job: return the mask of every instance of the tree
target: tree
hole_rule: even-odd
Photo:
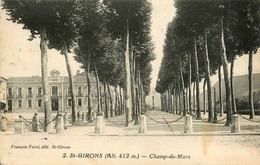
[[[188,100],[185,93],[185,89],[189,85],[188,80],[190,75],[191,77],[189,66],[189,55],[191,48],[191,44],[186,37],[182,35],[181,29],[185,28],[182,23],[182,20],[178,17],[168,24],[164,48],[164,55],[158,77],[159,80],[156,88],[157,92],[170,92],[174,89],[176,106],[175,110],[179,109],[179,114],[181,114],[182,104],[183,106],[183,115],[186,115],[188,107],[187,105],[192,105],[186,101]],[[171,97],[168,97],[168,102],[171,102]]]
[[[226,102],[227,116],[227,120],[225,125],[229,126],[231,123],[231,104],[230,87],[230,83],[228,77],[229,77],[227,65],[227,61],[226,50],[224,38],[223,21],[223,16],[221,19],[221,41],[220,39],[221,47],[221,56],[223,67],[224,73],[224,77],[226,93]]]
[[[221,26],[221,42],[222,48],[221,46],[222,58],[222,62],[224,59],[223,69],[224,67],[224,76],[226,89],[227,105],[230,109],[227,114],[227,121],[226,125],[229,125],[231,121],[231,110],[232,104],[228,102],[231,98],[227,95],[227,91],[231,91],[231,97],[235,94],[232,90],[233,86],[232,80],[233,80],[233,64],[230,70],[231,76],[231,83],[227,82],[226,74],[228,74],[226,66],[226,59],[231,61],[232,65],[236,56],[240,56],[244,53],[249,53],[249,84],[251,83],[250,75],[251,71],[250,70],[250,66],[252,66],[250,62],[250,54],[258,49],[259,45],[259,2],[254,0],[249,0],[247,1],[239,1],[233,2],[225,1],[221,1],[218,3],[219,9],[217,12],[220,18]],[[253,101],[250,96],[250,92],[252,94],[251,86],[249,85],[249,97],[252,102],[250,119],[253,115],[254,117]],[[234,98],[229,102],[233,102],[233,111],[235,112],[235,103]],[[228,84],[231,86],[227,89]],[[223,41],[225,37],[225,42]]]
[[[187,83],[188,79],[192,79],[197,88],[197,117],[200,118],[199,83],[204,76],[207,83],[209,116],[208,117],[209,122],[213,120],[213,111],[211,95],[211,91],[210,76],[214,74],[219,70],[220,96],[220,104],[222,110],[221,87],[221,66],[223,66],[226,91],[226,102],[227,118],[226,125],[230,125],[232,112],[231,107],[231,94],[235,93],[231,91],[233,86],[230,86],[229,77],[227,69],[227,63],[229,59],[232,63],[231,72],[231,82],[233,77],[233,62],[236,56],[241,54],[241,52],[249,52],[257,49],[259,45],[257,36],[259,27],[257,27],[259,19],[257,19],[259,3],[253,0],[244,2],[241,1],[233,2],[219,0],[215,1],[188,1],[190,2],[178,0],[174,2],[177,9],[176,16],[173,22],[169,24],[166,36],[164,51],[164,56],[158,77],[157,91],[161,93],[166,91],[168,85],[167,81],[176,80],[176,90],[180,85],[178,80],[179,78],[175,72],[178,71],[178,68],[184,68],[183,72],[183,76],[185,87],[190,86],[191,82]],[[185,54],[193,52],[194,56],[194,70],[192,78],[188,78],[189,73],[185,70],[190,70],[190,61],[187,66],[187,57]],[[240,34],[245,32],[240,32],[241,27],[250,34],[250,39]],[[179,61],[180,57],[182,66],[175,63],[171,60]],[[171,70],[173,74],[166,71]],[[194,41],[191,45],[189,41]],[[204,57],[204,61],[200,59]],[[183,102],[185,104],[185,98]]]
[[[3,0],[3,8],[8,12],[6,13],[10,16],[10,20],[19,24],[23,24],[23,28],[28,30],[31,32],[30,41],[38,37],[40,38],[41,60],[42,81],[43,93],[43,104],[45,115],[45,131],[49,133],[52,129],[50,121],[51,121],[51,108],[49,91],[48,72],[48,67],[47,44],[48,40],[47,36],[48,30],[52,28],[56,18],[56,12],[49,0],[25,0],[15,1]]]
[[[101,36],[103,36],[101,43],[99,46],[99,50],[102,50],[103,52],[95,61],[97,67],[97,71],[99,76],[99,79],[104,85],[108,86],[109,95],[111,99],[110,100],[110,110],[112,111],[114,105],[113,104],[112,96],[109,85],[114,86],[118,86],[119,84],[121,85],[124,79],[123,60],[121,57],[123,53],[122,47],[122,43],[121,43],[117,41],[113,41],[111,37],[107,34],[109,33],[105,33]],[[105,112],[105,117],[109,117],[107,109]]]
[[[206,83],[206,78],[204,79],[203,88],[203,104],[204,112],[204,116],[206,113],[206,95],[205,91],[206,93],[205,89]]]
[[[96,58],[99,54],[98,46],[102,37],[100,32],[102,32],[103,31],[102,26],[103,21],[104,23],[104,19],[100,11],[101,9],[100,4],[98,0],[95,0],[91,1],[76,1],[75,13],[72,19],[76,33],[76,39],[77,43],[75,48],[74,49],[75,55],[76,53],[75,60],[82,64],[85,70],[87,78],[88,94],[88,119],[91,120],[92,107],[91,102],[92,99],[91,94],[90,73],[94,70],[94,63]]]
[[[222,116],[224,112],[223,113],[223,109],[222,94],[222,86],[221,71],[221,65],[219,65],[218,74],[219,88],[219,96],[220,110],[220,116]]]
[[[150,11],[150,6],[148,2],[139,0],[135,1],[129,1],[123,0],[121,1],[105,0],[103,1],[107,8],[106,13],[108,21],[107,28],[112,35],[115,39],[123,41],[125,45],[124,64],[124,68],[126,76],[125,77],[125,90],[126,110],[126,126],[128,126],[128,122],[132,120],[132,110],[135,108],[132,108],[132,94],[135,90],[131,90],[131,68],[130,57],[129,52],[137,41],[136,36],[142,35],[144,24],[149,19]]]
[[[70,62],[68,57],[68,53],[69,53],[73,45],[73,43],[76,37],[76,35],[72,21],[71,17],[73,16],[75,9],[75,2],[73,1],[56,1],[51,3],[53,7],[56,12],[56,16],[55,21],[54,19],[52,23],[53,27],[49,28],[47,34],[48,39],[49,43],[48,44],[49,48],[53,48],[59,51],[64,55],[66,63],[67,70],[69,77],[70,91],[71,95],[72,109],[72,125],[75,125],[76,117],[75,95],[74,88],[73,76],[71,70]]]
[[[224,5],[230,8],[227,8],[232,11],[234,14],[233,13],[234,19],[234,23],[230,25],[230,30],[232,34],[237,42],[237,52],[239,52],[238,56],[242,53],[249,54],[248,74],[249,76],[249,108],[251,111],[250,115],[250,119],[253,119],[255,115],[254,112],[253,96],[253,92],[252,88],[253,86],[252,71],[253,68],[252,63],[252,57],[253,53],[255,53],[259,47],[259,6],[260,2],[256,0],[250,0],[246,1],[238,1],[234,3],[231,5]]]

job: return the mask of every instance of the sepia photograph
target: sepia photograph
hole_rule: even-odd
[[[0,165],[144,165],[260,165],[260,160],[260,16],[260,0],[254,0],[0,0],[1,13],[0,18]]]

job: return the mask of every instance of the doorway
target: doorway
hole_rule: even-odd
[[[58,111],[59,107],[58,108],[59,104],[59,100],[57,99],[52,99],[52,103],[51,101],[52,105],[52,111]]]

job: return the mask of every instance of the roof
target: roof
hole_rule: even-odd
[[[75,82],[87,82],[86,72],[81,73],[77,74],[74,78]],[[96,82],[95,78],[93,73],[90,73],[90,82]]]
[[[42,81],[42,77],[37,76],[33,76],[31,77],[9,77],[11,78],[7,79],[7,83],[12,84],[24,84],[41,83]],[[80,82],[85,82],[83,83],[87,82],[86,73],[84,72],[79,74],[78,73],[75,77],[74,75],[74,81],[75,83]],[[60,79],[64,82],[69,82],[69,77],[67,76],[65,77],[59,77],[59,79]],[[90,77],[91,81],[90,79],[91,82],[95,82],[94,74],[92,73],[90,73]],[[54,77],[49,77],[49,79],[50,79]]]
[[[8,79],[8,83],[17,83],[21,84],[26,83],[41,83],[42,79],[41,77],[37,77],[33,76],[35,77],[11,77]]]
[[[8,82],[7,81],[7,79],[1,76],[0,77],[0,81]]]

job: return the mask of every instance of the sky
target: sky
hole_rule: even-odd
[[[26,40],[29,38],[30,32],[22,29],[22,25],[14,23],[5,19],[9,17],[5,14],[5,11],[1,10],[0,43],[0,76],[3,76],[7,78],[12,77],[21,77],[41,75],[40,50],[39,46],[40,42],[39,38],[32,41]],[[163,55],[163,47],[167,25],[173,18],[175,13],[175,9],[173,5],[173,0],[151,0],[153,8],[152,13],[152,25],[151,30],[152,40],[155,46],[154,52],[157,58],[152,62],[152,80],[151,87],[155,87],[155,84],[157,79],[160,66]],[[48,50],[49,71],[56,69],[60,71],[62,76],[68,76],[65,63],[65,58],[61,55],[55,50]],[[236,76],[246,74],[248,73],[248,55],[245,55],[235,61],[234,74]],[[258,53],[254,55],[253,64],[253,73],[260,73],[260,65],[257,64],[260,62],[260,54],[258,50]],[[73,54],[71,54],[70,58],[72,69],[72,73],[75,74],[77,70],[80,70],[80,65],[73,58]],[[217,75],[212,77],[213,85],[217,80]]]

